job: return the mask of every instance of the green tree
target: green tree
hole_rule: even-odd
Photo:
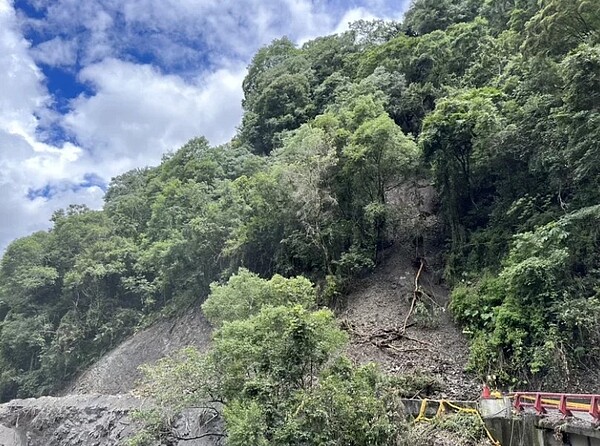
[[[388,191],[407,181],[416,165],[417,155],[417,147],[413,140],[404,135],[399,127],[384,113],[371,120],[366,121],[358,127],[350,139],[350,143],[344,150],[344,175],[351,180],[351,186],[354,191],[355,207],[362,207],[366,221],[370,227],[368,231],[372,233],[375,249],[375,259],[382,249],[386,236],[386,224],[388,211],[387,204],[387,197]]]
[[[104,209],[114,225],[116,233],[126,237],[139,238],[146,228],[147,223],[151,216],[151,209],[148,205],[149,196],[147,196],[148,184],[153,173],[152,169],[136,169],[118,176],[112,179],[104,198],[105,203]]]
[[[454,23],[467,22],[475,18],[478,12],[478,2],[471,0],[445,0],[441,1],[429,0],[414,0],[404,17],[404,25],[409,32],[413,32],[419,35],[423,35],[436,30],[443,30]]]
[[[225,322],[230,322],[235,320],[246,319],[258,313],[265,306],[300,305],[305,308],[310,308],[316,303],[316,294],[312,284],[309,280],[303,277],[287,278],[277,275],[268,280],[263,279],[245,269],[241,269],[237,274],[232,275],[225,285],[211,284],[211,295],[201,307],[209,320],[214,324],[220,326]]]
[[[249,144],[256,154],[269,154],[271,150],[279,145],[279,133],[296,128],[314,114],[314,107],[311,101],[313,73],[309,61],[287,38],[283,38],[260,50],[253,59],[243,84],[244,94],[243,106],[245,111],[240,132],[241,140]]]
[[[583,43],[595,44],[600,43],[600,12],[595,2],[587,0],[541,0],[539,4],[539,9],[526,26],[527,38],[523,47],[531,52],[554,55],[561,55]]]
[[[473,287],[458,287],[452,294],[452,311],[459,320],[469,326],[475,334],[471,351],[471,366],[481,374],[495,373],[506,383],[518,386],[527,383],[539,385],[550,372],[554,377],[567,376],[572,372],[580,356],[585,354],[595,363],[598,359],[597,349],[589,343],[596,338],[598,323],[597,292],[592,284],[596,274],[591,272],[598,263],[598,256],[592,253],[597,245],[597,237],[594,223],[598,218],[598,206],[592,206],[566,215],[533,231],[517,234],[497,276],[487,275]],[[582,330],[574,326],[584,320],[589,324]],[[592,277],[581,276],[581,268],[589,270]],[[566,311],[572,303],[574,309]]]
[[[230,271],[234,271],[240,266],[249,268],[265,277],[276,272],[292,274],[296,271],[289,260],[291,254],[282,242],[289,228],[294,225],[295,219],[291,209],[288,190],[282,186],[279,169],[270,167],[251,176],[242,175],[230,183],[223,185],[219,192],[218,204],[231,221],[236,221],[223,248],[223,257],[228,260]]]
[[[316,125],[305,124],[285,138],[282,149],[274,154],[282,172],[282,181],[289,184],[290,197],[293,204],[296,216],[303,230],[304,236],[321,253],[321,261],[318,265],[325,269],[328,273],[332,273],[332,264],[336,243],[335,237],[336,199],[332,189],[335,172],[338,162],[334,137],[316,123]]]
[[[600,97],[600,45],[591,46],[583,44],[562,61],[560,68],[561,75],[564,82],[563,98],[564,104],[562,108],[557,110],[555,114],[559,129],[566,137],[566,163],[569,167],[568,172],[577,185],[580,192],[576,205],[581,206],[596,202],[600,196],[595,185],[600,177],[599,163],[600,159]]]
[[[432,162],[437,186],[441,195],[445,218],[449,226],[454,247],[460,247],[465,241],[465,217],[470,210],[477,206],[477,193],[480,186],[478,182],[486,179],[485,170],[489,157],[490,143],[493,136],[501,128],[502,116],[498,106],[502,96],[499,91],[491,89],[483,89],[464,92],[438,102],[435,111],[426,117],[420,139],[425,158]]]
[[[38,232],[27,237],[16,240],[8,246],[0,264],[0,295],[3,303],[16,312],[26,314],[33,314],[37,305],[54,302],[60,289],[60,279],[58,271],[49,260],[48,252],[51,245],[51,235],[46,232]]]
[[[221,409],[224,417],[228,444],[275,444],[285,446],[304,444],[394,445],[402,428],[400,416],[401,408],[394,385],[373,366],[354,368],[348,359],[333,359],[346,340],[346,335],[337,326],[330,310],[312,311],[294,302],[300,302],[308,306],[314,301],[313,288],[304,278],[286,279],[276,276],[269,280],[260,279],[244,270],[222,286],[215,286],[205,306],[210,317],[221,324],[215,333],[212,349],[204,356],[189,347],[172,357],[161,360],[156,366],[145,367],[146,380],[143,389],[166,408],[176,411],[191,405]]]

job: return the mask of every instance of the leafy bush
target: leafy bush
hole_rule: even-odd
[[[434,329],[438,327],[440,323],[440,319],[443,313],[443,309],[438,306],[432,305],[427,305],[421,301],[416,302],[413,314],[414,320],[417,326],[421,328],[430,329]]]
[[[473,334],[469,366],[483,376],[495,373],[505,384],[518,385],[531,380],[538,381],[547,373],[561,373],[563,367],[574,367],[578,358],[585,352],[594,362],[600,359],[594,342],[598,339],[599,315],[595,285],[577,276],[582,258],[576,253],[582,250],[581,239],[594,244],[598,243],[596,238],[590,239],[585,235],[587,231],[595,231],[587,222],[598,217],[598,208],[594,207],[573,213],[530,232],[516,235],[498,276],[486,274],[476,284],[456,286],[452,294],[451,308],[457,320],[466,326]],[[597,259],[592,256],[583,261],[587,268],[596,268]]]
[[[268,280],[263,279],[246,269],[240,269],[237,274],[232,275],[226,284],[220,285],[215,283],[211,284],[211,294],[202,306],[203,310],[207,317],[213,324],[220,325],[224,323],[240,319],[246,319],[258,313],[264,306],[299,305],[305,308],[311,308],[316,302],[316,292],[311,282],[303,277],[287,278],[277,275]]]
[[[130,417],[134,421],[140,422],[144,427],[133,436],[123,442],[123,446],[150,446],[156,444],[157,441],[161,441],[161,444],[170,437],[171,429],[167,418],[162,412],[157,409],[152,409],[148,410],[137,410],[130,413]]]
[[[220,327],[215,331],[212,349],[204,355],[192,348],[184,349],[152,366],[143,367],[145,378],[140,393],[153,397],[162,409],[163,419],[186,407],[204,405],[222,412],[230,445],[262,444],[295,445],[300,441],[310,444],[328,444],[333,441],[362,446],[375,444],[393,446],[402,430],[400,396],[415,386],[432,386],[431,380],[423,378],[405,381],[388,379],[373,365],[355,368],[347,358],[336,356],[348,337],[337,327],[331,310],[312,310],[299,304],[305,298],[315,299],[312,284],[304,278],[286,279],[276,277],[268,281],[242,270],[225,285],[212,287],[213,293],[205,303],[210,307],[225,298],[233,311],[213,313]],[[161,418],[149,417],[147,428],[138,435],[139,441],[162,434]]]

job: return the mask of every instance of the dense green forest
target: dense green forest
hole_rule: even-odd
[[[207,300],[204,308],[218,328],[212,356],[195,361],[224,377],[217,393],[228,404],[225,413],[232,444],[321,444],[317,438],[291,443],[298,431],[308,432],[320,398],[364,398],[368,412],[393,414],[393,400],[371,398],[391,383],[374,371],[326,360],[344,341],[328,310],[317,310],[339,299],[350,280],[375,268],[391,241],[409,242],[422,236],[418,216],[389,204],[392,191],[409,190],[419,181],[432,181],[439,195],[440,239],[446,257],[445,277],[452,290],[451,311],[473,338],[469,368],[479,375],[496,374],[502,384],[516,388],[538,386],[553,376],[565,376],[600,362],[600,8],[595,0],[415,0],[402,23],[356,21],[346,33],[318,38],[299,47],[284,37],[257,51],[244,82],[244,117],[236,137],[224,146],[212,147],[200,136],[164,158],[160,166],[130,171],[112,180],[101,212],[75,205],[52,216],[53,228],[12,242],[2,258],[0,275],[0,400],[53,392],[139,326]],[[237,370],[219,371],[225,357],[245,349],[256,352],[256,362],[265,361],[264,343],[275,346],[268,366],[250,383],[241,381],[247,358],[238,358]],[[373,436],[351,444],[384,444],[394,434],[390,415],[373,424]],[[269,331],[271,326],[289,326],[290,339],[279,350]],[[365,419],[345,419],[329,433],[349,432]],[[272,417],[292,406],[300,400],[303,408],[283,422]],[[253,433],[254,441],[244,436],[256,426],[276,426]],[[236,339],[254,343],[252,347],[235,345]],[[311,379],[321,373],[318,385]]]

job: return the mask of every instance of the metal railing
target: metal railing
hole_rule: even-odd
[[[558,410],[564,417],[572,417],[574,412],[586,413],[592,416],[596,423],[600,423],[600,395],[596,394],[568,394],[554,393],[532,392],[518,392],[511,395],[513,399],[513,406],[517,412],[521,412],[527,408],[533,408],[540,415],[547,413],[547,410]]]

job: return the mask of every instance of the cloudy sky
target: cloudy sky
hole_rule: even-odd
[[[177,148],[193,136],[205,135],[212,144],[224,143],[232,137],[241,118],[242,81],[248,64],[258,48],[284,35],[299,43],[312,37],[343,31],[349,22],[363,18],[400,19],[408,0],[0,0],[0,253],[12,239],[47,227],[53,211],[74,202],[100,209],[105,187],[112,177],[132,168],[158,164],[163,153]]]

